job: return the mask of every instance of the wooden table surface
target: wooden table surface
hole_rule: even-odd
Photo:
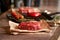
[[[53,31],[49,33],[45,33],[33,34],[25,34],[13,35],[6,34],[5,30],[6,30],[10,31],[8,30],[9,26],[8,21],[9,21],[6,16],[7,13],[8,15],[8,11],[6,12],[1,15],[0,16],[0,40],[57,40],[57,39],[60,34],[60,27],[55,27],[57,28],[53,30]],[[55,31],[54,32],[54,30],[55,30]]]

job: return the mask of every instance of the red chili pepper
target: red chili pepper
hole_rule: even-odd
[[[12,16],[16,18],[17,19],[24,18],[20,13],[16,12],[16,10],[12,9],[11,12]]]

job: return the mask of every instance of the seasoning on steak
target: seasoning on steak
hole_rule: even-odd
[[[49,26],[47,22],[43,20],[39,21],[33,21],[21,22],[18,27],[19,29],[24,30],[34,30],[32,31],[36,30],[45,29],[49,29]]]

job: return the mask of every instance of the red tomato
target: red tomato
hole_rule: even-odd
[[[37,17],[41,15],[41,14],[37,12],[34,12],[27,14],[32,17]]]
[[[23,13],[27,13],[27,9],[25,7],[21,7],[20,9],[19,7],[19,12]]]
[[[28,11],[28,16],[35,17],[37,17],[41,15],[39,10],[35,8],[29,8]]]
[[[34,12],[34,10],[30,8],[30,9],[27,10],[29,14],[30,13]]]
[[[24,8],[22,6],[20,9],[19,7],[19,12],[23,13],[24,12]]]
[[[36,8],[28,7],[21,7],[19,10],[23,13],[28,15],[26,16],[36,17],[41,15],[40,12],[40,10]]]

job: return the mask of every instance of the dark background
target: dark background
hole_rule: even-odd
[[[11,0],[0,0],[0,8],[1,12],[0,13],[2,13],[6,11],[10,8],[11,2]],[[55,8],[56,10],[56,8],[58,4],[57,5],[58,1],[59,0],[48,0],[47,3],[48,1],[48,5],[46,6],[53,8]],[[46,5],[46,0],[43,0],[43,4],[45,8]],[[15,2],[17,1],[15,0],[14,0]],[[16,4],[15,5],[16,7]]]
[[[10,8],[11,0],[0,0],[1,6],[1,13],[5,12],[6,11]]]

